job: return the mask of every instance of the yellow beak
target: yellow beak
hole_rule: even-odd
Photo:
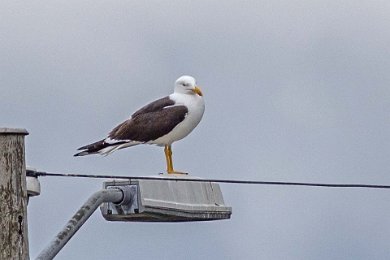
[[[201,89],[197,86],[195,86],[195,87],[192,91],[200,96],[203,96]]]

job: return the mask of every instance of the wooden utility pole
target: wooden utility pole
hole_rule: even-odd
[[[0,259],[18,259],[22,260],[29,259],[28,245],[27,212],[26,168],[25,163],[25,155],[24,136],[29,133],[24,129],[0,128]]]

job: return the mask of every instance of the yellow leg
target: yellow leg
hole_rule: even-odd
[[[168,174],[174,173],[172,159],[172,155],[171,146],[169,145],[165,145],[164,151],[165,153],[167,166],[167,170]]]
[[[171,145],[165,145],[164,152],[165,152],[167,167],[167,173],[170,174],[186,174],[188,173],[179,172],[174,170],[173,167],[172,156],[172,152]]]

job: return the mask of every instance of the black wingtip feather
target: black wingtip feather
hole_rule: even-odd
[[[101,140],[91,144],[83,146],[77,149],[78,150],[82,150],[82,151],[73,155],[73,156],[77,157],[78,156],[82,156],[87,155],[94,154],[98,153],[98,151],[106,147],[107,145],[108,144],[104,142],[104,138],[103,140]]]
[[[82,152],[77,153],[73,155],[75,157],[87,155],[90,154],[86,151],[82,151]]]

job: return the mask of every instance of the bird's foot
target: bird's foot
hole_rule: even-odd
[[[184,172],[177,171],[173,170],[174,171],[169,171],[166,173],[171,174],[175,174],[188,175],[188,173]]]

